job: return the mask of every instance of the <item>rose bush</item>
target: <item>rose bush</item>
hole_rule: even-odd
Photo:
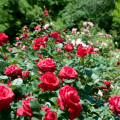
[[[119,119],[119,97],[120,93],[119,88],[119,69],[120,71],[119,65],[115,65],[119,61],[119,52],[115,53],[116,50],[113,51],[115,45],[111,42],[112,38],[111,35],[106,34],[102,29],[102,31],[95,25],[91,22],[86,22],[80,30],[75,28],[71,29],[73,31],[67,30],[56,31],[54,23],[50,23],[50,19],[49,12],[45,9],[38,17],[35,22],[31,23],[31,25],[23,28],[20,31],[17,35],[16,43],[12,46],[6,42],[1,42],[0,53],[0,100],[1,109],[0,114],[0,119],[15,120],[87,120],[85,119],[91,120],[102,119],[106,120],[111,119]],[[7,41],[8,37],[4,32],[0,36],[1,41]]]

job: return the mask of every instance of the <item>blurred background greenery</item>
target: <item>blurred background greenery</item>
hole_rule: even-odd
[[[108,33],[112,34],[114,37],[114,41],[120,42],[120,28],[119,30],[120,22],[120,0],[71,0],[0,0],[0,32],[5,32],[9,37],[10,43],[14,42],[16,33],[24,26],[29,26],[30,23],[36,20],[36,17],[40,14],[42,14],[44,10],[44,5],[50,13],[51,18],[51,22],[55,24],[57,30],[68,29],[76,28],[80,29],[82,27],[82,23],[85,21],[90,21],[97,25],[102,29],[103,29]]]

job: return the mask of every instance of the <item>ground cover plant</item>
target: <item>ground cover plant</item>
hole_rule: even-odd
[[[13,47],[9,43],[9,37],[4,33],[0,33],[0,53],[0,97],[0,120],[111,120],[115,120],[120,119],[120,107],[119,74],[115,69],[119,69],[119,52],[114,50],[114,45],[112,41],[112,36],[102,31],[95,25],[91,22],[87,21],[83,23],[83,27],[79,30],[73,27],[72,31],[68,31],[64,29],[60,31],[56,31],[54,24],[50,22],[49,12],[45,9],[43,13],[39,15],[36,22],[31,23],[30,28],[33,28],[29,31],[29,26],[24,26],[16,35],[16,42]],[[45,24],[47,20],[48,24]]]

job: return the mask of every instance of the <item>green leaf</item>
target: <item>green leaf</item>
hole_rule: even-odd
[[[90,77],[92,74],[92,72],[86,69],[85,68],[85,72],[88,77]]]
[[[21,85],[23,82],[24,81],[20,78],[15,79],[12,83],[12,85]]]
[[[72,79],[71,79],[64,79],[62,80],[66,83],[72,83],[76,81]]]
[[[8,87],[11,88],[13,91],[17,86],[18,85],[13,85]]]
[[[0,72],[4,72],[5,71],[7,66],[5,61],[0,61]]]
[[[42,111],[41,109],[40,114],[40,115],[43,119],[44,118],[46,111]]]
[[[96,83],[100,86],[104,86],[103,87],[107,88],[107,87],[104,83],[100,82],[98,82]]]
[[[40,120],[40,117],[38,116],[34,116],[30,119],[33,120]]]
[[[92,88],[89,86],[85,86],[84,90],[85,90],[86,93],[91,93],[92,92]]]
[[[40,70],[38,66],[34,66],[33,68],[33,72],[35,76],[40,77],[40,74],[37,72]]]
[[[55,44],[55,47],[58,48],[62,48],[63,46],[63,44],[61,43],[57,44]]]
[[[30,100],[30,105],[32,113],[36,114],[40,114],[40,109],[41,107],[39,103],[34,99],[32,100]]]
[[[38,56],[36,52],[30,52],[28,55],[30,59],[35,60],[39,59],[38,58]]]

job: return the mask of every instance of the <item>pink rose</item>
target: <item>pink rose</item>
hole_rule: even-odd
[[[16,40],[20,40],[20,38],[18,37],[16,37]]]
[[[9,52],[12,52],[13,49],[11,48],[9,48]]]
[[[25,25],[22,29],[26,30],[27,28]]]
[[[48,11],[47,10],[42,13],[47,16],[48,15]]]
[[[86,26],[87,24],[87,22],[83,22],[83,26]]]
[[[49,28],[49,24],[45,24],[43,27],[43,29],[45,29]]]

